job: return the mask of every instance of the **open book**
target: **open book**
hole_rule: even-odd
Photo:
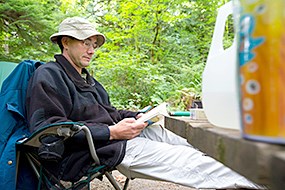
[[[147,112],[141,117],[138,119],[137,120],[137,121],[142,122],[148,122],[149,126],[150,125],[159,121],[163,119],[165,115],[166,116],[169,116],[167,109],[168,104],[164,102],[164,103],[161,104]]]

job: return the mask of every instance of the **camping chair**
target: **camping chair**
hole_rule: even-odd
[[[20,155],[24,153],[28,161],[35,173],[39,181],[38,185],[38,189],[42,189],[42,186],[47,187],[47,189],[81,189],[87,186],[90,190],[90,182],[96,178],[101,179],[104,174],[111,183],[116,190],[121,190],[121,188],[116,181],[112,175],[110,171],[105,171],[105,166],[101,165],[96,153],[92,137],[90,132],[88,128],[80,123],[70,122],[63,122],[49,125],[31,134],[29,137],[17,142],[17,146],[19,147],[18,155],[16,156],[20,157]],[[56,135],[63,138],[62,140],[72,137],[75,133],[80,132],[78,131],[83,130],[87,138],[88,143],[91,155],[94,160],[94,166],[89,169],[85,175],[86,176],[79,181],[67,184],[67,183],[60,180],[53,176],[42,166],[40,162],[36,151],[26,151],[29,149],[37,149],[41,146],[42,142],[40,141],[41,137],[47,134],[50,135]],[[127,189],[129,179],[127,179],[123,188],[123,189]],[[48,145],[55,144],[53,142]],[[50,151],[48,154],[52,154]]]
[[[7,189],[15,189],[17,188],[32,189],[32,182],[37,189],[82,189],[84,186],[90,188],[90,182],[96,178],[101,179],[105,175],[116,190],[127,189],[129,179],[127,179],[122,189],[111,174],[112,169],[107,169],[105,165],[101,165],[96,153],[91,133],[85,125],[75,122],[66,122],[51,124],[40,129],[31,134],[28,130],[25,109],[25,103],[26,91],[28,84],[29,78],[38,67],[44,63],[31,60],[27,60],[20,63],[11,73],[3,83],[0,95],[0,117],[1,121],[0,128],[0,163],[4,165],[3,170],[0,175],[0,188]],[[61,150],[61,146],[58,146],[58,141],[50,142],[44,142],[42,136],[56,136],[62,142],[70,138],[81,130],[85,133],[89,147],[90,153],[95,162],[92,165],[80,180],[71,182],[66,182],[58,179],[57,176],[53,176],[41,163],[41,159],[56,156],[56,152]],[[39,148],[44,147],[42,151],[43,155],[39,155]],[[22,185],[20,188],[19,183]]]

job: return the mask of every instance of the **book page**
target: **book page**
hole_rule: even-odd
[[[153,123],[157,122],[165,116],[168,116],[169,115],[167,110],[167,106],[168,104],[164,102],[165,103],[163,103],[152,109],[146,113],[141,117],[138,119],[136,120],[139,122],[148,122],[152,124]]]

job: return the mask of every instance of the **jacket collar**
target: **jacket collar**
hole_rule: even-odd
[[[95,85],[95,82],[90,75],[88,71],[84,68],[82,69],[82,73],[86,74],[86,80],[84,80],[80,74],[77,71],[65,57],[61,54],[59,55],[55,55],[56,62],[60,64],[65,71],[66,73],[73,82],[79,87],[89,87],[90,85],[93,86]]]

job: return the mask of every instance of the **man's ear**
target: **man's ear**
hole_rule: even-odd
[[[63,36],[61,40],[61,42],[63,46],[64,49],[67,49],[68,48],[69,40],[71,39],[65,36]]]

